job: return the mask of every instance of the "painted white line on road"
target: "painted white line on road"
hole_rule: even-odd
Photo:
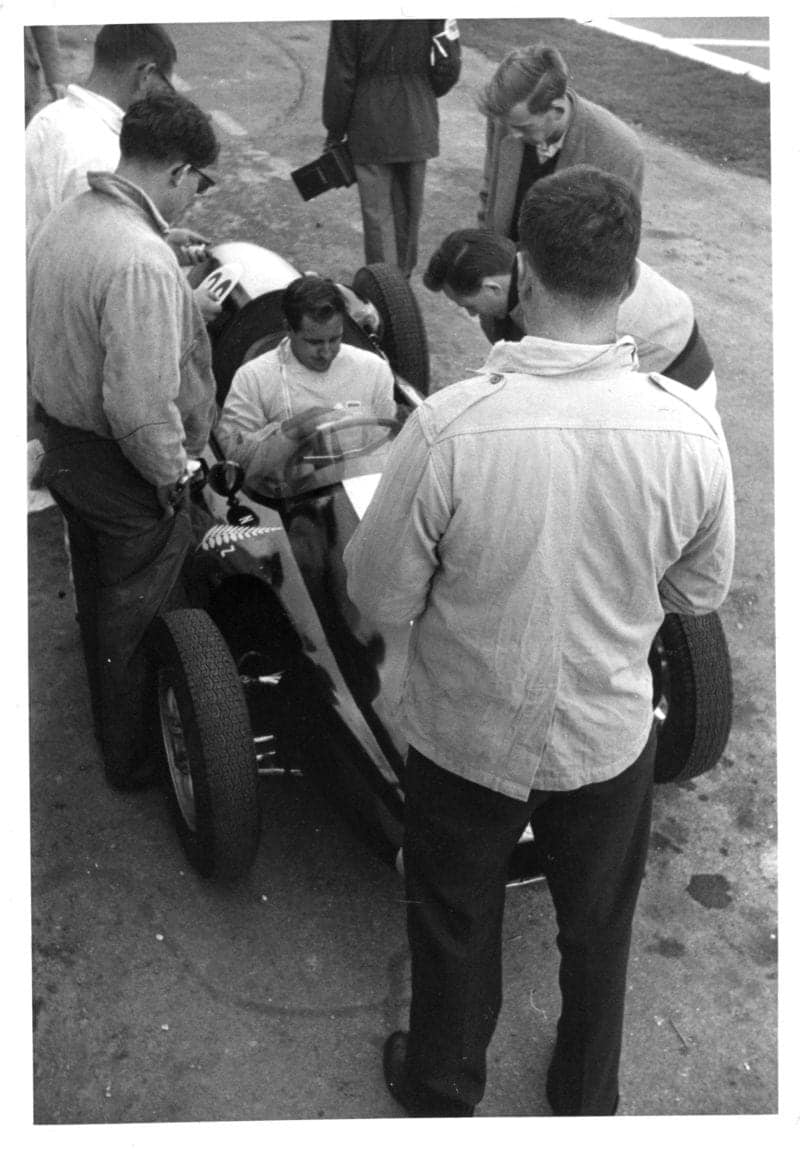
[[[682,44],[691,44],[705,46],[744,47],[769,48],[769,40],[753,40],[717,38],[679,37],[670,37],[670,39]]]
[[[694,46],[692,43],[663,36],[662,34],[624,24],[618,20],[607,18],[579,19],[575,21],[630,40],[651,45],[664,51],[703,63],[730,73],[744,75],[760,83],[770,83],[770,71],[766,69]]]
[[[247,136],[247,130],[225,112],[218,110],[212,110],[210,113],[212,119],[221,129],[234,136],[241,137]]]

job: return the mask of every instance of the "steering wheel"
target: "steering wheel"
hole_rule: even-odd
[[[325,419],[303,435],[284,462],[284,474],[288,476],[293,469],[304,464],[312,466],[315,470],[319,468],[369,454],[389,440],[400,428],[400,423],[395,419],[383,417],[345,416],[338,419]],[[357,427],[384,427],[388,430],[383,437],[368,444],[339,451],[332,451],[320,454],[314,451],[310,441],[320,434],[332,433]]]

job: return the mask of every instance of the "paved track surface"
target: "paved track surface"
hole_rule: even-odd
[[[410,989],[401,882],[369,855],[303,779],[264,788],[264,836],[253,874],[237,891],[220,889],[197,878],[185,864],[158,792],[122,797],[105,787],[89,714],[57,513],[52,509],[30,517],[31,811],[35,1022],[34,1113],[40,1125],[401,1117],[381,1083],[380,1050],[385,1033],[404,1022]],[[774,739],[769,187],[765,182],[725,172],[648,138],[643,256],[691,293],[718,366],[720,402],[736,473],[739,544],[734,589],[722,613],[731,646],[736,695],[735,725],[725,758],[713,773],[688,785],[658,789],[652,850],[634,935],[622,1080],[623,1115],[769,1115],[777,1110],[776,1029],[776,841]],[[174,25],[181,77],[193,98],[216,113],[224,143],[221,186],[194,207],[190,221],[218,239],[247,239],[275,249],[297,266],[349,277],[363,261],[355,191],[337,191],[304,205],[287,176],[292,167],[318,154],[322,140],[319,112],[327,27],[305,22],[293,24]],[[489,1086],[479,1117],[547,1115],[543,1084],[557,1013],[555,928],[547,893],[542,886],[510,891],[505,926],[505,1004],[489,1059]],[[421,249],[425,255],[448,229],[471,223],[482,152],[482,123],[473,98],[492,68],[478,53],[466,51],[463,82],[442,102],[442,156],[430,165]],[[482,363],[487,347],[475,323],[438,297],[429,298],[416,275],[412,283],[425,303],[437,386],[454,381]],[[145,1145],[159,1131],[126,1126],[115,1145]],[[92,29],[75,45],[74,74],[83,75]],[[370,1126],[370,1138],[402,1137],[402,1126]],[[18,1048],[27,1061],[27,1034]]]

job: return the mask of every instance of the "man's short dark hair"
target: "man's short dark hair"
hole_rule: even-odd
[[[345,299],[335,283],[330,279],[312,275],[303,275],[292,281],[283,292],[281,304],[285,318],[290,329],[296,332],[301,327],[303,316],[307,316],[317,323],[324,323],[337,314],[344,316],[347,310]]]
[[[156,162],[170,161],[190,163],[199,166],[213,164],[218,157],[219,147],[209,116],[191,101],[177,93],[167,92],[150,95],[133,103],[124,115],[120,135],[120,151],[123,158]]]
[[[516,248],[510,239],[484,229],[461,229],[448,234],[430,260],[423,278],[424,287],[435,292],[441,291],[445,285],[458,295],[471,296],[480,290],[482,281],[486,276],[508,274],[512,271]]]
[[[588,304],[612,298],[624,290],[634,272],[641,231],[641,210],[637,194],[625,180],[587,165],[579,165],[543,178],[533,184],[524,198],[518,221],[519,247],[524,251],[541,282],[549,290]]]
[[[111,24],[102,27],[96,38],[94,46],[94,64],[104,69],[113,70],[142,60],[151,61],[168,76],[174,68],[177,58],[174,42],[164,27],[159,24]]]
[[[569,80],[569,72],[564,58],[556,48],[545,44],[538,44],[513,49],[504,56],[491,79],[478,98],[478,106],[485,116],[502,118],[518,103],[525,101],[528,111],[533,114],[541,114],[547,111],[553,101],[565,95]]]

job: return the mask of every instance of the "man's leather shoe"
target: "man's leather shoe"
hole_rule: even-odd
[[[411,1117],[473,1117],[474,1107],[439,1094],[419,1084],[412,1082],[406,1072],[405,1065],[408,1034],[403,1031],[396,1031],[389,1036],[385,1043],[383,1053],[383,1066],[385,1081],[390,1092],[397,1102],[406,1110]]]

